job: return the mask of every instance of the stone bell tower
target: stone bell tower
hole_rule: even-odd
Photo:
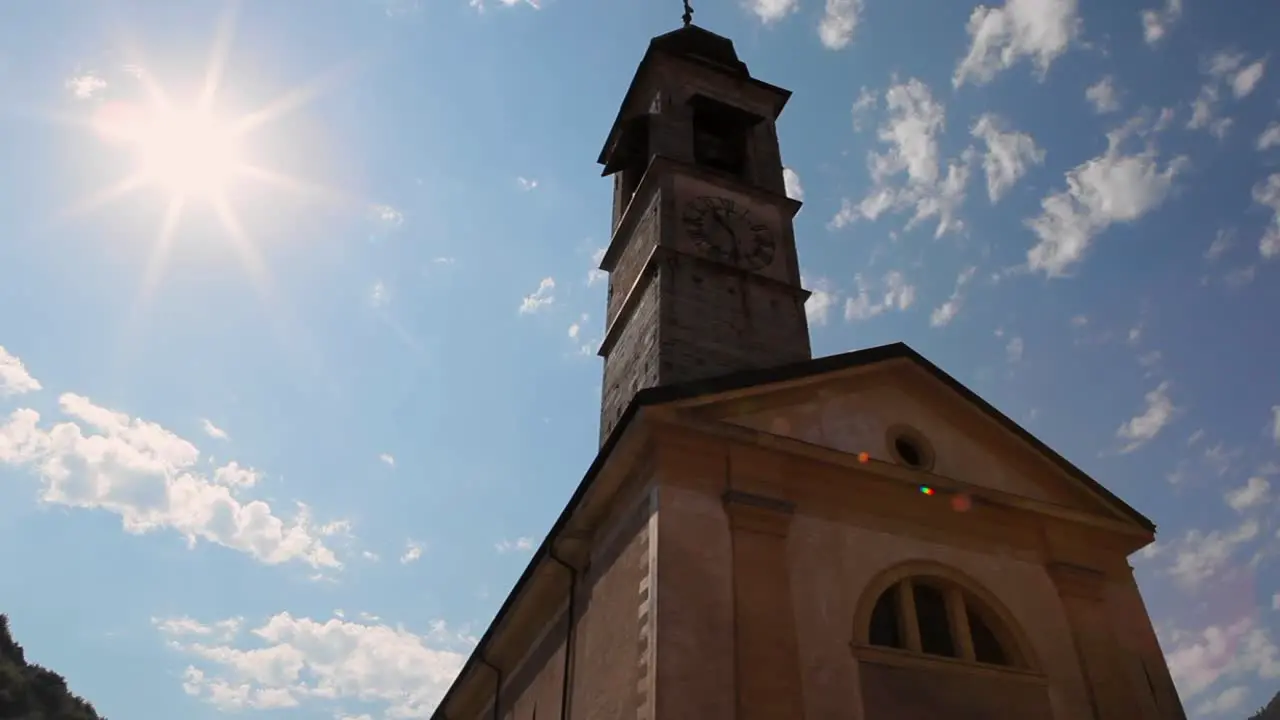
[[[801,285],[792,220],[801,204],[786,197],[775,123],[791,92],[751,77],[730,40],[693,25],[653,38],[629,87],[598,162],[614,180],[612,236],[599,268],[609,273],[605,336],[599,351],[604,360],[600,442],[606,439],[631,399],[639,389],[810,359],[811,353],[804,303],[809,294]]]

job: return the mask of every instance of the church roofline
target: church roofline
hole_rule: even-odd
[[[893,360],[909,360],[929,373],[1056,464],[1065,472],[1113,504],[1145,530],[1154,533],[1157,528],[1152,521],[978,395],[904,343],[898,342],[766,369],[744,371],[706,379],[638,390],[601,447],[572,496],[537,549],[432,715],[433,720],[447,720],[446,709],[455,692],[477,669],[483,667],[490,673],[486,652],[533,577],[545,563],[555,563],[554,546],[638,414],[643,408],[735,391],[812,378],[831,373]]]

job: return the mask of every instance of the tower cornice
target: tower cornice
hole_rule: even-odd
[[[694,164],[655,154],[651,159],[642,179],[616,227],[599,265],[600,270],[611,272],[628,238],[652,197],[666,178],[680,175],[710,183],[717,184],[755,201],[779,207],[787,220],[792,220],[803,206],[803,202],[750,183],[745,183],[715,171],[706,169]]]

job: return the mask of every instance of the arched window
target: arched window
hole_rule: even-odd
[[[869,617],[866,637],[868,645],[901,649],[926,655],[948,657],[984,664],[1011,667],[1027,666],[1010,634],[993,611],[968,590],[950,581],[924,575],[900,579],[883,591],[876,600]]]

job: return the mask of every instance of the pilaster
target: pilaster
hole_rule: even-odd
[[[1106,574],[1099,570],[1066,562],[1051,562],[1047,568],[1064,606],[1095,720],[1133,720],[1144,716],[1142,704],[1138,703],[1121,660],[1115,634],[1109,626],[1109,617],[1105,604]]]
[[[758,495],[730,490],[723,497],[731,528],[733,569],[736,691],[738,720],[803,720],[804,714],[798,644],[791,593],[792,589],[787,551],[787,539],[794,508],[790,503]]]

